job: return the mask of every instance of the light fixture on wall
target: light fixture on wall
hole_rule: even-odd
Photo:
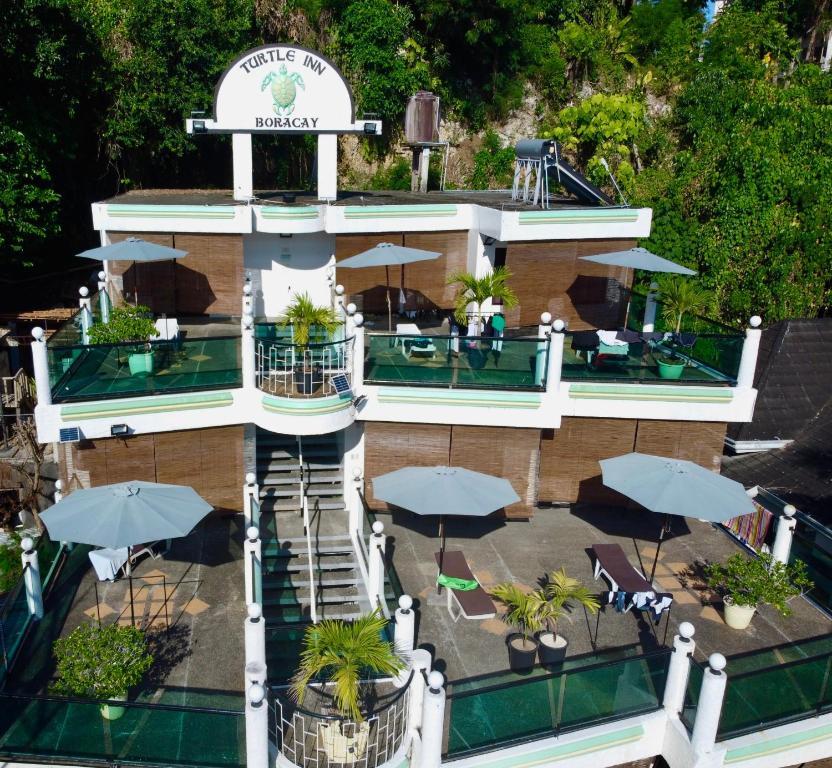
[[[130,433],[130,429],[128,425],[124,424],[112,424],[111,427],[111,437],[127,437]]]

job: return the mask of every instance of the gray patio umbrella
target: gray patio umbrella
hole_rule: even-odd
[[[373,478],[373,494],[377,498],[420,515],[439,515],[440,554],[439,567],[441,572],[445,543],[444,517],[448,515],[462,517],[484,517],[499,509],[521,500],[508,480],[457,467],[437,466],[433,467],[408,467]]]
[[[370,249],[336,263],[336,267],[355,268],[363,268],[384,266],[386,273],[386,299],[388,311],[388,330],[392,332],[392,308],[390,294],[389,266],[401,265],[401,275],[400,290],[404,291],[404,269],[406,264],[420,261],[437,259],[442,253],[406,247],[383,242]]]
[[[178,538],[186,535],[214,508],[189,487],[140,481],[124,482],[74,491],[40,515],[52,539],[117,549],[163,539]],[[130,579],[131,617],[133,609],[132,580],[128,554],[128,575]]]
[[[654,272],[672,273],[686,275],[696,275],[697,272],[688,268],[654,254],[646,249],[638,247],[627,250],[579,257],[583,260],[606,265],[636,269]]]
[[[150,262],[181,259],[189,252],[153,243],[134,237],[129,237],[124,240],[108,245],[87,250],[76,255],[79,257],[93,259],[99,261],[110,261],[119,260],[135,262]],[[138,304],[138,279],[136,279],[135,291],[136,295],[136,304]]]
[[[741,484],[689,461],[669,458],[635,452],[600,461],[604,485],[632,499],[651,511],[665,515],[649,580],[652,582],[662,541],[670,526],[670,515],[698,518],[716,523],[755,512],[754,504]]]

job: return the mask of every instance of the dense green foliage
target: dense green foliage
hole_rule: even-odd
[[[697,282],[713,294],[716,314],[733,325],[758,312],[769,322],[786,316],[827,314],[832,294],[829,222],[832,151],[832,77],[818,66],[832,12],[827,1],[732,0],[712,25],[705,25],[702,0],[215,0],[10,0],[0,37],[0,264],[19,270],[46,259],[61,267],[72,253],[95,241],[89,226],[89,203],[130,187],[230,186],[228,140],[187,137],[182,123],[192,110],[211,110],[215,80],[231,59],[245,49],[276,40],[298,43],[321,51],[340,67],[353,85],[358,113],[377,112],[386,125],[383,142],[362,142],[363,157],[377,163],[369,170],[343,169],[372,188],[408,188],[409,161],[394,154],[408,95],[427,87],[442,96],[444,115],[473,134],[457,151],[455,180],[476,187],[505,187],[511,182],[512,151],[493,129],[520,107],[528,118],[520,133],[559,137],[571,161],[615,197],[602,161],[607,161],[629,203],[654,208],[653,234],[644,246],[698,270]],[[257,186],[303,188],[310,186],[315,143],[307,137],[257,137],[254,143]],[[430,177],[437,183],[439,153],[434,153]]]
[[[108,323],[95,323],[89,330],[90,344],[115,344],[127,342],[146,342],[152,337],[158,336],[159,332],[155,326],[152,313],[146,305],[126,305],[122,307],[116,307],[111,310]]]

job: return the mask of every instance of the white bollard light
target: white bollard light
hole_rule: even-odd
[[[783,508],[783,516],[778,519],[777,524],[774,542],[772,548],[772,554],[773,560],[784,564],[788,564],[794,531],[796,527],[795,515],[797,510],[793,505],[789,504]]]
[[[268,732],[269,710],[265,687],[260,683],[250,685],[247,691],[245,713],[246,737],[246,768],[269,768],[269,736]]]
[[[63,499],[63,481],[59,479],[55,481],[54,502],[56,504]]]
[[[728,662],[722,654],[714,653],[709,658],[709,668],[704,672],[700,692],[693,730],[691,737],[691,745],[695,753],[700,755],[711,752],[714,746],[719,725],[727,680],[727,676],[723,671]]]
[[[420,768],[440,768],[444,725],[444,714],[446,699],[446,693],[444,687],[444,679],[441,673],[435,670],[428,675],[428,685],[424,693],[422,719],[422,759]]]
[[[695,642],[692,638],[695,631],[694,626],[688,622],[682,622],[679,626],[679,633],[673,638],[673,652],[670,657],[668,672],[663,701],[663,708],[672,716],[677,716],[682,709],[689,675],[690,659],[695,649]]]
[[[412,598],[408,595],[404,594],[398,599],[398,607],[395,613],[395,626],[394,639],[396,651],[401,654],[408,654],[414,649],[415,631],[415,613],[412,608],[413,602]]]
[[[21,540],[22,553],[21,558],[24,569],[24,583],[28,608],[31,615],[38,619],[43,618],[43,603],[41,578],[37,551],[35,550],[33,540],[27,536]]]

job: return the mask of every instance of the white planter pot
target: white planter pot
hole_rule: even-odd
[[[733,629],[746,629],[749,625],[756,611],[756,606],[751,606],[737,605],[728,595],[723,599],[724,607],[724,616],[726,624]]]
[[[109,720],[116,720],[122,717],[126,711],[127,708],[111,704],[100,704],[100,711],[103,718]],[[127,697],[125,693],[124,695],[112,697],[114,701],[126,701]]]

